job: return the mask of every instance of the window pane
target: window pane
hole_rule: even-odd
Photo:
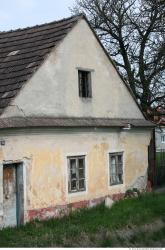
[[[70,159],[70,174],[71,180],[76,178],[76,159]]]
[[[79,169],[79,179],[84,178],[85,178],[85,173],[84,169]]]
[[[116,165],[115,164],[111,164],[111,173],[112,175],[116,174]]]
[[[79,96],[82,97],[86,98],[91,97],[92,97],[91,90],[91,72],[87,71],[80,70],[78,71],[79,81]]]
[[[76,184],[76,180],[72,180],[74,181],[71,181],[71,189],[72,191],[77,189]]]
[[[70,168],[76,168],[76,159],[70,159]]]
[[[122,176],[122,174],[118,174],[118,181],[119,183],[123,183]]]
[[[84,160],[85,162],[85,159],[83,158],[79,158],[78,160],[79,168],[84,168],[85,164]]]
[[[123,165],[122,164],[118,164],[118,173],[122,174],[123,172]]]
[[[118,155],[118,163],[122,163],[122,155]]]
[[[80,190],[85,189],[85,181],[86,180],[82,179],[80,180],[79,181],[79,188]]]
[[[116,184],[117,182],[116,175],[111,175],[111,184]]]
[[[68,188],[69,192],[76,192],[80,191],[85,190],[85,157],[83,156],[75,156],[77,157],[73,157],[69,158],[69,160],[68,165],[69,163],[68,170],[69,172],[68,177],[69,175],[68,184]]]
[[[92,96],[92,87],[91,78],[91,74],[92,73],[88,72],[88,97],[91,98]]]
[[[123,183],[123,179],[122,181],[123,175],[123,155],[119,153],[115,153],[115,154],[110,155],[110,184],[112,185],[119,184]]]
[[[111,156],[111,165],[115,164],[115,156]]]
[[[116,184],[120,183],[119,176],[118,175],[114,176],[116,177]]]
[[[71,179],[76,179],[76,169],[74,168],[73,170],[72,168],[70,172],[72,173],[70,173],[71,175]]]

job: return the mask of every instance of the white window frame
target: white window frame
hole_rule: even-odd
[[[66,169],[66,175],[64,175],[68,178],[65,178],[66,188],[66,193],[68,197],[80,196],[85,195],[88,193],[88,173],[87,156],[87,152],[77,152],[79,153],[75,152],[77,153],[68,153],[65,155],[65,159],[66,165],[65,163]],[[85,157],[85,190],[80,191],[76,192],[69,192],[68,187],[69,177],[68,160],[69,157],[80,157],[83,156]]]
[[[108,184],[109,188],[111,188],[124,187],[125,183],[125,157],[124,150],[111,150],[113,151],[109,151],[107,155],[108,167]],[[122,168],[123,172],[122,177],[122,181],[123,179],[122,183],[112,184],[110,182],[110,178],[111,174],[110,171],[111,173],[110,169],[111,165],[110,167],[110,155],[114,155],[112,154],[122,154],[122,164],[123,162]]]

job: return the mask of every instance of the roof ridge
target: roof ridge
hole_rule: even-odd
[[[82,13],[74,15],[73,15],[69,17],[58,20],[53,21],[37,25],[31,26],[30,26],[23,28],[14,29],[12,30],[13,29],[6,31],[0,31],[0,35],[2,34],[6,34],[20,31],[24,31],[29,29],[43,27],[47,25],[56,24],[60,23],[61,22],[66,21],[70,19],[78,17],[77,18],[77,19],[84,16],[84,14]]]

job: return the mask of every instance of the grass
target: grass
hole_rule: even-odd
[[[161,243],[161,241],[165,239],[165,227],[162,228],[156,232],[151,232],[151,233],[149,232],[144,234],[144,232],[142,231],[139,232],[134,236],[130,239],[130,242],[134,245],[139,246],[137,247],[148,246],[153,246],[157,247],[162,246]],[[165,245],[165,240],[164,243]]]
[[[102,204],[93,208],[80,210],[73,213],[60,219],[52,219],[42,222],[38,221],[34,221],[18,228],[7,228],[0,231],[0,247],[57,247],[55,246],[64,247],[95,247],[107,247],[118,246],[122,247],[127,246],[135,247],[140,246],[156,246],[153,244],[158,244],[159,247],[161,242],[165,239],[165,224],[155,232],[153,234],[152,230],[145,232],[143,227],[148,224],[151,225],[155,225],[156,221],[164,223],[165,221],[165,193],[157,194],[153,193],[143,195],[138,198],[133,198],[120,201],[115,203],[111,209],[107,208]],[[134,232],[133,235],[129,236],[130,232]]]

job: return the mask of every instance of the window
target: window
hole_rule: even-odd
[[[68,157],[68,172],[69,176],[68,187],[68,192],[70,193],[84,191],[86,190],[85,179],[85,156],[76,156],[74,157]]]
[[[91,98],[92,96],[91,81],[91,72],[89,71],[78,70],[79,87],[79,96],[85,98]]]
[[[165,143],[165,135],[161,135],[161,142],[164,143]]]
[[[110,185],[115,185],[124,183],[123,182],[123,153],[110,153],[109,156],[110,175]]]

